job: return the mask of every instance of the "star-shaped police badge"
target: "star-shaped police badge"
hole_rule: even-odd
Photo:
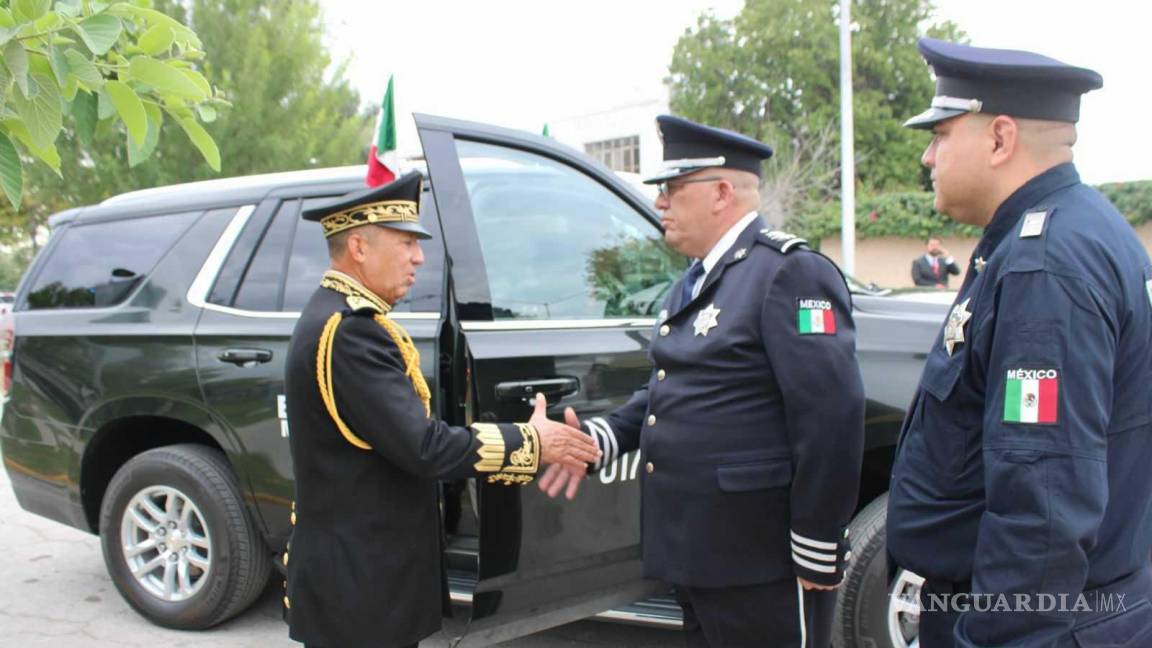
[[[707,336],[710,330],[718,325],[718,316],[722,310],[715,307],[714,302],[699,312],[694,324],[695,335],[700,335]]]
[[[954,306],[947,321],[944,333],[944,344],[949,356],[953,354],[955,346],[965,342],[964,327],[973,314],[967,308],[970,302],[970,297],[959,304]]]

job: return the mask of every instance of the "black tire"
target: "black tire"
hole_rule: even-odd
[[[271,554],[250,517],[236,479],[222,452],[200,445],[184,444],[158,448],[141,453],[122,466],[112,479],[101,505],[100,527],[104,559],[110,576],[120,593],[135,610],[157,625],[178,629],[204,629],[220,623],[248,608],[266,587],[271,565]],[[134,512],[147,511],[149,502],[158,508],[171,500],[189,512],[169,529],[162,523],[149,533],[138,517],[124,517],[131,502]],[[132,535],[126,541],[139,548],[157,540],[159,532],[166,535],[155,548],[142,550],[139,556],[129,557],[124,545],[125,532]],[[177,591],[171,595],[155,589],[168,587],[168,569],[173,570]],[[146,571],[140,580],[134,575],[129,560]],[[163,570],[164,579],[156,579],[157,570]],[[140,561],[158,565],[150,569]],[[144,517],[151,524],[156,517]],[[170,559],[174,567],[165,566]]]
[[[840,588],[833,626],[833,647],[838,648],[894,648],[889,634],[888,619],[889,582],[887,567],[886,540],[886,513],[888,494],[884,493],[871,502],[852,520],[849,529],[853,555]]]

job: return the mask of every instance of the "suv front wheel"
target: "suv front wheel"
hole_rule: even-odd
[[[158,625],[180,629],[203,629],[219,623],[246,609],[260,594],[268,580],[271,556],[249,515],[236,480],[222,452],[204,446],[187,444],[157,448],[141,453],[122,466],[111,481],[102,503],[100,523],[103,553],[110,576],[123,597],[140,613]]]

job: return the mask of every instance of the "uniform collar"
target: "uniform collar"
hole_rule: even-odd
[[[706,277],[719,261],[734,244],[741,234],[753,220],[758,217],[758,213],[754,210],[744,216],[729,229],[717,242],[704,258],[702,261]]]
[[[349,305],[354,308],[359,307],[353,304],[363,304],[365,300],[378,311],[386,314],[390,312],[392,308],[388,303],[369,290],[354,278],[347,274],[330,268],[325,272],[321,281],[321,286],[344,295],[348,298]]]
[[[1064,163],[1049,169],[1034,177],[1019,188],[999,206],[984,233],[973,254],[973,258],[988,258],[1009,232],[1013,230],[1026,210],[1034,206],[1053,192],[1080,182],[1080,177],[1072,163]]]

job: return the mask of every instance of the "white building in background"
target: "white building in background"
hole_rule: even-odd
[[[610,168],[630,178],[652,175],[659,169],[662,161],[662,148],[655,120],[656,116],[668,112],[668,103],[665,97],[639,100],[603,110],[566,118],[549,124],[550,135],[557,140],[598,159]]]

